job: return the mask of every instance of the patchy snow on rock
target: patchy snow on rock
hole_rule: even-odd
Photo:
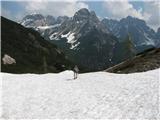
[[[67,38],[70,34],[70,32],[68,32],[68,33],[63,35],[62,33],[61,38]]]
[[[16,60],[10,56],[6,54],[5,54],[3,58],[2,57],[3,64],[15,64],[16,62]]]
[[[144,32],[144,35],[147,41],[145,41],[147,45],[151,45],[155,46],[154,40],[148,37],[148,34]]]
[[[63,35],[62,33],[61,38],[66,38],[67,39],[67,43],[70,43],[71,45],[70,49],[75,49],[80,43],[79,41],[77,44],[73,44],[76,42],[75,35],[74,37],[75,33],[68,32],[68,33]]]
[[[126,74],[116,74],[104,72],[95,72],[91,73],[79,74],[78,79],[73,80],[73,71],[66,71],[56,74],[46,74],[42,75],[32,74],[20,74],[22,75],[15,74],[1,73],[2,79],[2,105],[3,109],[2,114],[2,118],[7,119],[117,119],[130,119],[149,120],[158,119],[159,103],[159,77],[160,69],[156,69],[158,70],[154,70],[142,73]]]
[[[56,35],[59,33],[56,32],[54,33],[49,36],[50,40],[59,40]]]
[[[63,35],[62,33],[61,38],[66,38],[67,39],[67,43],[69,43],[73,44],[75,41],[76,43],[75,36],[74,37],[75,33],[68,32],[68,33]]]
[[[71,44],[73,45],[69,48],[72,49],[76,49],[76,46],[77,48],[80,43],[81,42],[79,42],[76,44]]]
[[[26,26],[28,23],[33,21],[33,19],[27,19],[21,23],[23,26]]]

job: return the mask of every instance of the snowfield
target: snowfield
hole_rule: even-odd
[[[13,74],[1,73],[2,79],[2,114],[2,118],[7,119],[66,119],[104,119],[148,119],[152,120],[155,119],[159,119],[158,115],[159,113],[159,73],[160,69],[156,69],[158,70],[154,70],[142,73],[127,74],[115,74],[103,72],[99,72],[80,74],[77,80],[73,80],[73,71],[65,71],[58,74],[43,74],[45,75],[27,74],[15,75]]]

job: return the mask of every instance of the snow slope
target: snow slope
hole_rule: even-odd
[[[17,75],[4,73],[1,73],[2,77],[2,93],[3,109],[2,118],[12,118],[19,119],[17,118],[25,119],[23,118],[30,119],[36,118],[39,119],[50,119],[57,118],[61,119],[68,118],[66,119],[87,118],[92,118],[96,119],[100,118],[125,119],[158,119],[159,89],[159,73],[160,69],[155,70],[143,73],[138,73],[123,75],[125,74],[115,74],[103,72],[88,73],[84,74],[80,74],[77,80],[73,80],[73,71],[65,71],[58,74],[46,74],[42,75],[28,74]]]
[[[51,29],[57,27],[58,27],[62,24],[54,24],[56,25],[43,26],[39,26],[36,28],[42,30]]]

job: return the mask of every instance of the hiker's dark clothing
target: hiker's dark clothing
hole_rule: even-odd
[[[77,79],[78,74],[79,70],[77,66],[75,66],[73,70],[74,72],[74,79]]]

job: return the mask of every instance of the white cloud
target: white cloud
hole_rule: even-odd
[[[148,19],[145,18],[146,21],[149,26],[150,26],[155,30],[157,30],[158,27],[160,27],[160,1],[151,1],[149,2],[145,2],[144,7],[144,12],[149,15]]]
[[[138,11],[134,8],[132,4],[131,4],[126,0],[122,0],[118,1],[106,1],[104,2],[104,6],[103,6],[106,10],[106,11],[110,16],[111,18],[116,19],[120,19],[126,17],[130,15],[131,16],[137,17],[141,19],[143,18],[142,13],[141,15],[141,10],[138,10]]]
[[[82,8],[89,8],[89,6],[83,2],[79,2],[71,0],[72,1],[55,2],[51,1],[53,2],[49,1],[51,2],[46,1],[42,0],[44,1],[30,1],[26,3],[26,7],[25,8],[27,12],[31,13],[35,12],[40,13],[45,15],[49,14],[50,15],[57,16],[61,16],[65,15],[69,16],[73,16],[76,11]]]
[[[118,1],[112,0],[110,1],[105,1],[103,7],[106,12],[107,16],[108,15],[107,17],[114,19],[117,19],[118,20],[125,17],[130,16],[136,17],[142,19],[146,21],[149,26],[151,26],[155,31],[159,25],[160,26],[159,20],[160,14],[159,15],[160,7],[160,3],[159,1],[145,2],[144,0],[144,9],[140,8],[139,10],[135,9],[133,5],[127,0],[120,0]],[[136,1],[134,2],[139,2],[137,1]]]
[[[22,13],[20,12],[15,13],[17,14],[11,14],[13,13],[9,10],[5,8],[1,7],[1,10],[0,15],[9,19],[16,21],[22,19]]]

